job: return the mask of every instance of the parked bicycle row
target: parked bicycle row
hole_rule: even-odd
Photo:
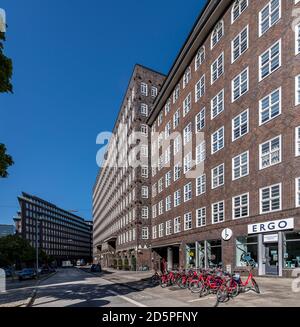
[[[244,281],[239,272],[234,272],[233,274],[226,272],[221,269],[216,268],[214,269],[202,269],[199,271],[192,270],[172,271],[166,271],[162,273],[157,272],[153,275],[151,280],[153,285],[159,285],[163,288],[173,286],[177,286],[182,289],[187,289],[194,294],[199,294],[199,297],[203,297],[215,293],[217,301],[222,303],[227,301],[231,298],[235,297],[242,293],[252,290],[258,294],[260,293],[259,287],[254,277],[251,268],[248,272],[248,276]]]

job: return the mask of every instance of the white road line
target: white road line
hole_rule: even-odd
[[[197,301],[202,301],[215,298],[216,297],[208,297],[204,298],[199,298],[187,301],[189,302],[187,303],[199,302]]]
[[[126,301],[127,301],[139,307],[147,307],[147,306],[143,304],[129,298],[125,296],[118,294],[118,293],[111,290],[109,290],[107,291],[111,294],[119,297]]]

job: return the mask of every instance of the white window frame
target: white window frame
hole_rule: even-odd
[[[188,67],[185,72],[183,78],[183,89],[188,85],[192,77],[191,75],[192,71],[191,72],[191,67]]]
[[[181,231],[181,217],[178,217],[174,218],[174,234],[180,233]]]
[[[184,117],[191,111],[192,105],[192,96],[190,92],[184,100],[183,103],[183,117]]]
[[[296,207],[300,207],[300,177],[297,177],[295,180],[295,205]]]
[[[145,240],[149,239],[149,228],[147,227],[142,227],[142,239]]]
[[[295,155],[296,157],[300,156],[300,126],[299,126],[295,128]]]
[[[218,57],[211,65],[211,85],[213,85],[224,73],[224,52],[222,52]]]
[[[148,96],[148,85],[146,83],[142,82],[140,86],[141,86],[141,94],[145,96]]]
[[[225,164],[223,163],[211,169],[211,188],[214,189],[215,189],[224,185],[225,181]]]
[[[217,45],[224,35],[224,21],[222,20],[220,20],[215,26],[213,31],[211,35],[211,49],[212,49]]]
[[[242,112],[238,115],[232,119],[232,142],[233,142],[239,139],[245,135],[249,133],[249,109],[246,109],[246,110]],[[242,134],[242,130],[245,130],[241,127],[243,126],[244,128],[245,124],[245,121],[242,125],[241,123],[242,121],[242,117],[245,116],[245,113],[247,118],[246,123],[247,127],[247,131]],[[239,130],[239,136],[237,137],[235,137],[235,131],[238,130]],[[238,120],[239,120],[239,125],[235,126],[235,121]]]
[[[241,15],[247,8],[248,6],[248,0],[236,0],[233,5],[232,7],[231,14],[231,23],[233,24]],[[237,7],[238,11],[238,16],[235,17],[234,12],[234,11]],[[242,7],[241,6],[242,2],[243,3],[246,2],[246,6]]]
[[[198,165],[202,162],[206,160],[206,143],[207,142],[203,141],[197,146],[196,147],[196,165]]]
[[[212,120],[222,113],[224,110],[224,105],[225,107],[224,100],[224,90],[223,88],[220,92],[211,99],[211,120]]]
[[[196,209],[196,227],[198,228],[206,226],[206,207],[201,207],[203,208]]]
[[[260,82],[268,77],[273,73],[279,69],[281,68],[282,61],[281,57],[282,57],[281,43],[281,39],[280,39],[277,41],[259,56],[259,82]],[[279,48],[278,59],[279,62],[278,67],[272,69],[272,63],[274,59],[274,56],[273,58],[271,57],[272,49],[279,44]],[[268,67],[268,74],[264,76],[262,76],[262,67],[267,65]],[[268,60],[263,66],[262,60],[265,55],[268,55]],[[276,57],[277,59],[277,54]]]
[[[269,29],[277,23],[281,18],[281,0],[279,0],[279,12],[278,19],[272,23],[271,20],[271,16],[273,12],[272,13],[270,12],[271,8],[271,5],[273,1],[277,1],[275,0],[270,0],[267,5],[263,7],[261,11],[259,13],[259,37],[266,33]],[[262,13],[267,9],[269,10],[269,14],[267,17],[269,23],[267,29],[263,31],[262,28]]]
[[[281,101],[282,97],[281,94],[282,92],[281,87],[280,87],[261,99],[259,102],[259,124],[260,126],[264,124],[265,124],[281,115]],[[266,111],[268,111],[269,115],[269,119],[263,122],[262,119],[262,113]],[[273,108],[278,105],[279,109],[277,114],[272,117],[271,116],[272,112],[272,108]],[[277,94],[277,91],[279,95],[279,99],[275,103],[271,103],[273,97],[276,92]],[[268,100],[269,106],[263,109],[263,103]]]
[[[232,158],[232,180],[234,181],[240,179],[249,175],[249,151],[246,151]],[[247,157],[247,162],[242,164],[242,157],[246,155]],[[235,170],[238,169],[239,171],[239,175],[237,178],[235,175]],[[247,169],[247,172],[243,174],[243,169],[246,165]],[[238,158],[239,162],[238,166],[235,165],[236,158],[237,160]]]
[[[225,222],[225,201],[223,200],[224,201],[219,201],[211,204],[211,214],[212,224],[216,224]],[[215,213],[217,216],[217,221],[214,221],[214,217]],[[220,210],[220,205],[222,205],[223,206],[223,210]],[[216,205],[217,207],[217,211],[214,211],[215,207]],[[221,220],[220,217],[222,214],[223,218]]]
[[[260,202],[259,200],[260,210],[260,214],[265,214],[273,212],[277,212],[282,210],[282,185],[283,184],[279,183],[277,184],[276,184],[260,188],[259,192],[260,196]],[[263,211],[263,207],[262,200],[263,202],[262,195],[264,190],[269,189],[270,194],[271,194],[272,188],[277,187],[279,186],[279,207],[280,208],[272,210],[271,208],[272,206],[271,204],[270,206],[270,210],[268,211]],[[270,196],[268,200],[270,205],[271,201],[275,201],[273,200],[278,198],[277,197],[275,198],[271,196]]]
[[[295,26],[295,55],[298,55],[300,52],[300,23]]]
[[[195,60],[195,70],[196,72],[203,63],[205,59],[205,46],[203,46],[198,50]]]
[[[166,228],[165,226],[166,230],[166,236],[170,236],[172,233],[172,229],[171,220],[167,220],[169,221],[166,221]]]
[[[214,154],[218,152],[224,148],[225,144],[225,135],[224,130],[225,132],[224,126],[223,126],[220,128],[211,135],[211,154]],[[214,148],[214,144],[217,144],[217,148],[215,151]],[[222,144],[219,143],[221,143],[221,139],[220,134],[222,131]],[[216,141],[214,141],[214,135],[217,135],[217,137]]]
[[[191,230],[192,228],[192,212],[187,212],[189,213],[185,213],[184,216],[184,231]]]
[[[297,75],[295,78],[295,106],[300,105],[300,75]]]
[[[192,169],[192,152],[189,152],[184,158],[184,174],[185,174]]]
[[[241,73],[234,77],[231,84],[232,86],[232,103],[234,103],[236,101],[249,91],[249,67],[248,67],[241,72]],[[247,79],[243,80],[243,79],[245,75]],[[236,92],[238,92],[237,97],[236,96]],[[246,84],[246,89],[245,87]]]
[[[246,26],[246,27],[242,29],[240,33],[232,40],[231,45],[231,62],[233,63],[237,60],[248,50],[249,46],[249,25]],[[244,39],[243,40],[244,34],[246,30],[246,39]],[[246,47],[244,47],[244,43],[246,43]],[[236,54],[236,50],[237,52],[237,56],[235,56]]]
[[[181,189],[180,189],[174,192],[174,208],[179,206],[181,203]]]
[[[206,193],[206,174],[204,174],[196,178],[196,196],[200,196]]]
[[[188,202],[188,201],[192,200],[192,182],[190,182],[184,185],[184,202]]]
[[[274,166],[281,163],[282,161],[282,135],[279,135],[260,144],[259,147],[259,169],[261,170],[266,169],[270,167]],[[276,140],[277,139],[279,139],[279,161],[275,163],[272,163],[272,157],[274,153],[278,151],[276,148],[276,150],[272,149],[272,142]],[[262,149],[265,144],[269,143],[269,152],[265,154],[264,155],[264,156],[268,156],[270,164],[267,166],[263,167],[262,162],[262,157],[263,157],[262,153]]]
[[[205,74],[203,74],[198,82],[196,83],[195,88],[195,101],[196,103],[204,96],[205,92]]]
[[[249,193],[246,193],[232,197],[232,219],[235,220],[241,219],[249,217]],[[243,208],[244,208],[247,207],[247,214],[244,216],[242,216]],[[247,204],[242,204],[242,201],[244,197],[247,197]],[[239,210],[240,214],[240,216],[238,217],[236,217],[235,212],[237,210]],[[236,206],[236,199],[239,199],[240,203],[240,205],[238,206]]]
[[[195,129],[196,133],[202,132],[200,131],[205,128],[206,109],[205,106],[195,117]]]

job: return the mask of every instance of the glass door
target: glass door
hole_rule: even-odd
[[[279,273],[279,258],[278,247],[278,243],[267,243],[266,245],[265,243],[266,259],[266,274],[273,275],[278,275]]]

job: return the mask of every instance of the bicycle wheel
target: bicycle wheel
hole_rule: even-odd
[[[240,288],[238,282],[233,279],[230,279],[227,283],[227,287],[229,291],[229,295],[234,298],[235,297],[240,293]]]
[[[199,297],[203,297],[208,295],[210,290],[209,291],[209,287],[204,284],[202,284],[200,289],[199,296]]]
[[[189,285],[189,290],[190,288],[191,293],[199,293],[201,289],[201,282],[197,280],[193,280],[195,281],[191,281]]]
[[[229,296],[228,290],[226,285],[224,284],[225,285],[220,285],[222,286],[218,289],[217,293],[216,297],[217,295],[217,302],[223,303],[224,302],[227,300],[228,300]]]
[[[258,294],[260,294],[260,290],[258,285],[254,278],[252,278],[252,280],[253,290]]]
[[[161,279],[160,279],[159,283],[162,288],[163,288],[167,287],[168,281],[164,279],[165,280]]]

